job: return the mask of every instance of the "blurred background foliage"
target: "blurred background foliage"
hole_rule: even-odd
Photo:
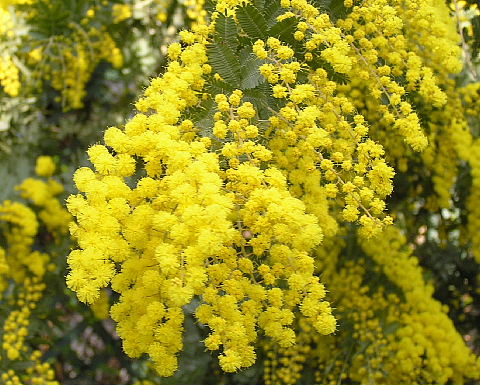
[[[480,349],[480,264],[476,262],[469,242],[464,238],[465,226],[468,214],[467,198],[476,187],[472,184],[472,168],[464,161],[458,168],[458,175],[452,196],[453,202],[451,209],[440,209],[433,213],[420,206],[415,212],[411,219],[413,227],[418,228],[418,232],[410,233],[410,242],[415,245],[420,263],[425,269],[425,273],[435,286],[434,297],[448,306],[449,315],[469,346],[479,355]],[[480,81],[480,2],[476,0],[453,0],[449,2],[460,34],[464,65],[463,71],[455,79],[458,87],[473,86]],[[478,137],[480,133],[480,111],[476,108],[466,108],[467,118],[473,134]],[[404,198],[405,191],[402,191],[402,174],[398,174],[395,183],[396,188],[391,198],[393,207]],[[478,91],[474,93],[473,100],[467,97],[464,101],[466,106],[478,103],[480,96]],[[426,198],[433,193],[433,185],[430,190],[425,189],[422,194]],[[429,177],[424,175],[424,181]]]
[[[161,0],[131,1],[121,2],[107,1],[55,0],[6,2],[0,10],[0,20],[4,21],[0,29],[0,69],[4,69],[0,79],[0,122],[0,154],[5,174],[7,185],[12,186],[29,173],[16,161],[30,158],[30,164],[37,154],[54,154],[68,173],[68,165],[83,163],[85,148],[99,140],[101,132],[109,125],[122,124],[132,112],[132,105],[140,91],[147,85],[150,77],[158,75],[162,71],[165,61],[166,46],[174,39],[179,28],[188,27],[189,20],[185,8],[177,1]],[[3,199],[12,189],[4,188],[1,193]]]
[[[107,126],[122,125],[133,113],[133,103],[151,78],[163,73],[167,44],[176,40],[178,31],[189,27],[194,21],[187,0],[20,0],[14,1],[0,0],[0,179],[2,183],[0,202],[10,199],[21,200],[15,187],[32,174],[36,158],[41,155],[51,155],[57,167],[53,177],[66,187],[57,197],[60,203],[74,190],[71,178],[73,170],[87,162],[85,150],[100,139],[103,131]],[[147,361],[129,359],[122,353],[121,344],[106,310],[112,293],[105,292],[104,302],[91,309],[78,302],[75,295],[65,287],[66,261],[69,244],[39,219],[39,226],[33,237],[31,248],[49,253],[50,264],[43,278],[46,287],[36,306],[28,328],[28,349],[40,351],[59,382],[66,385],[99,384],[212,384],[215,377],[215,384],[260,384],[263,371],[261,358],[252,368],[237,374],[225,374],[220,371],[216,360],[204,353],[202,329],[195,326],[193,317],[187,318],[185,349],[181,357],[180,370],[172,378],[160,380],[151,370]],[[473,350],[480,354],[480,268],[473,258],[459,231],[465,221],[466,211],[465,202],[471,188],[469,165],[463,164],[455,189],[455,208],[434,213],[421,207],[408,207],[414,213],[408,218],[397,218],[408,227],[422,229],[417,233],[412,233],[409,242],[416,245],[421,264],[435,284],[435,297],[448,306],[450,316]],[[465,69],[455,80],[461,85],[479,81],[480,21],[478,0],[461,1],[453,0],[450,6],[462,35]],[[6,286],[0,305],[0,319],[8,318],[8,311],[18,305],[22,289],[12,283]],[[406,204],[403,176],[400,172],[396,177],[394,194],[390,197],[389,206],[399,213]],[[11,366],[9,359],[0,359],[0,374],[8,373],[10,369],[21,371],[38,366],[34,359]],[[28,197],[22,200],[38,217],[40,208]],[[478,111],[472,111],[471,126],[480,130]],[[332,1],[331,12],[341,12],[341,2]],[[17,383],[8,376],[0,378],[1,383]],[[1,227],[6,233],[16,226],[10,223]],[[420,173],[418,177],[422,185],[430,177]],[[421,192],[425,198],[432,194],[432,187]],[[43,384],[55,384],[46,374]],[[2,234],[0,245],[6,242]]]

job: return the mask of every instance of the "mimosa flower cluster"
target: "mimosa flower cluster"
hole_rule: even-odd
[[[112,307],[111,314],[118,323],[118,332],[123,339],[125,351],[133,357],[148,352],[162,375],[171,375],[177,367],[176,355],[182,348],[183,306],[198,298],[202,301],[196,312],[197,319],[208,326],[212,332],[204,343],[209,350],[222,350],[219,359],[222,368],[229,372],[253,365],[256,355],[254,347],[259,329],[278,344],[289,346],[295,342],[294,313],[299,311],[322,334],[330,334],[337,328],[330,306],[324,299],[326,290],[314,274],[314,262],[309,253],[321,240],[321,230],[314,216],[305,212],[305,205],[288,192],[285,178],[276,167],[260,168],[260,164],[271,159],[271,152],[251,139],[257,138],[258,129],[252,120],[257,113],[250,102],[242,103],[242,92],[236,91],[228,97],[220,93],[215,99],[218,106],[214,131],[218,138],[232,137],[220,150],[229,168],[221,170],[219,156],[211,150],[211,139],[192,136],[193,122],[187,119],[179,121],[182,111],[198,102],[196,94],[203,85],[205,72],[210,73],[204,45],[194,42],[180,54],[180,61],[171,61],[169,75],[154,81],[138,104],[140,109],[153,108],[156,112],[147,116],[140,113],[127,124],[124,131],[112,127],[105,132],[105,142],[117,152],[113,157],[105,146],[97,145],[89,148],[89,156],[97,172],[82,168],[75,173],[75,182],[85,196],[78,195],[68,198],[68,207],[78,220],[70,229],[82,248],[71,253],[68,260],[72,270],[67,279],[68,285],[77,291],[81,300],[92,303],[98,298],[99,290],[111,281],[113,289],[121,294],[120,301]],[[136,172],[133,155],[144,159],[146,174],[131,189],[123,180]],[[117,270],[114,263],[121,263],[121,269]]]
[[[106,129],[103,144],[92,145],[87,152],[92,166],[78,169],[73,178],[80,193],[69,197],[66,205],[75,219],[69,230],[80,246],[68,255],[69,273],[67,283],[82,301],[95,304],[108,286],[120,296],[110,309],[126,353],[133,358],[148,354],[160,376],[170,376],[178,369],[187,305],[194,306],[195,320],[209,331],[202,342],[209,351],[218,352],[219,367],[229,373],[254,365],[260,348],[267,357],[264,374],[266,384],[297,384],[305,367],[313,368],[318,383],[345,381],[355,383],[459,383],[479,377],[478,361],[465,345],[442,305],[433,298],[433,285],[425,280],[411,246],[399,229],[401,224],[414,233],[420,229],[401,213],[412,202],[400,201],[388,216],[386,200],[392,193],[395,173],[402,177],[413,168],[418,179],[406,183],[412,198],[424,199],[419,183],[431,177],[432,192],[425,198],[427,211],[450,207],[456,172],[442,171],[441,167],[470,161],[475,187],[478,183],[477,157],[467,149],[476,141],[468,130],[464,106],[474,103],[475,87],[457,95],[450,75],[461,71],[459,37],[445,4],[426,0],[398,1],[372,0],[343,2],[344,15],[335,18],[305,0],[271,1],[279,10],[274,16],[262,4],[220,0],[201,12],[193,27],[180,33],[181,41],[169,46],[165,74],[154,79],[136,104],[137,114],[123,126]],[[470,203],[470,234],[476,222],[473,194]],[[279,32],[288,23],[293,39]],[[244,70],[235,55],[247,58]],[[472,236],[474,248],[480,243]]]

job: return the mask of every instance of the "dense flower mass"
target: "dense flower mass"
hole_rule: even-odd
[[[154,81],[139,104],[142,109],[150,108],[156,111],[149,115],[139,114],[127,124],[124,131],[112,127],[105,132],[105,142],[117,153],[113,157],[105,146],[97,145],[88,149],[96,174],[85,167],[74,174],[77,187],[86,194],[69,197],[68,207],[78,220],[71,230],[82,249],[71,252],[69,261],[72,271],[66,280],[83,301],[95,302],[101,288],[112,282],[112,288],[122,295],[111,311],[127,353],[135,357],[146,351],[157,364],[160,374],[171,375],[177,367],[176,353],[181,350],[183,307],[199,296],[202,304],[196,309],[196,317],[212,331],[204,343],[209,350],[223,350],[219,358],[221,367],[228,372],[252,365],[255,361],[254,345],[259,329],[282,346],[291,346],[295,341],[294,321],[296,308],[322,334],[332,333],[336,326],[329,303],[324,301],[325,289],[314,274],[314,262],[309,253],[321,240],[321,230],[314,216],[305,212],[305,205],[288,192],[285,176],[275,167],[260,168],[260,163],[269,164],[270,151],[254,141],[259,129],[251,123],[257,113],[250,102],[241,102],[242,91],[234,91],[228,100],[224,94],[217,94],[218,111],[214,130],[219,139],[228,135],[233,138],[218,148],[229,167],[222,171],[219,155],[211,151],[212,139],[193,136],[194,123],[186,118],[179,123],[183,110],[199,101],[195,92],[203,86],[207,57],[203,43],[194,43],[181,52],[180,61],[171,62],[169,76]],[[130,188],[123,180],[135,173],[134,155],[144,160],[146,175],[138,180],[135,188]],[[121,263],[121,270],[116,270],[114,262]]]
[[[478,81],[459,87],[453,77],[462,71],[459,29],[446,4],[431,0],[401,0],[331,1],[325,8],[307,0],[217,1],[188,1],[181,4],[190,24],[168,48],[164,74],[153,79],[135,105],[136,114],[123,125],[106,129],[102,144],[93,144],[87,151],[91,166],[78,168],[73,177],[78,193],[67,198],[68,215],[57,198],[64,188],[52,178],[56,164],[51,157],[39,157],[35,172],[47,181],[28,177],[17,188],[22,198],[31,202],[35,210],[20,202],[6,201],[0,206],[1,229],[7,247],[0,249],[0,289],[15,308],[3,322],[2,346],[8,361],[28,361],[28,373],[7,372],[1,379],[15,384],[37,374],[48,384],[55,384],[50,367],[40,363],[41,353],[27,347],[29,320],[46,287],[42,279],[52,266],[49,253],[40,251],[38,237],[44,230],[51,242],[59,242],[69,230],[78,245],[68,256],[67,286],[103,320],[109,311],[126,354],[137,359],[147,354],[159,376],[172,376],[178,369],[188,324],[196,325],[203,346],[213,354],[224,373],[239,372],[261,360],[265,384],[297,384],[308,379],[317,383],[459,384],[480,378],[478,358],[469,350],[441,303],[434,298],[434,286],[418,264],[422,243],[433,223],[439,226],[433,237],[442,245],[461,243],[480,261],[477,200],[480,172],[478,132],[471,128],[478,112]],[[27,60],[38,69],[31,75],[60,93],[64,109],[82,108],[89,83],[101,59],[120,69],[125,60],[109,32],[96,26],[96,12],[110,11],[114,26],[134,21],[136,8],[129,4],[104,2],[83,8],[80,21],[67,24],[69,36],[58,35],[32,44]],[[12,98],[20,92],[21,79],[14,50],[0,55],[0,86]],[[454,188],[464,168],[471,174],[471,191],[463,204]],[[0,7],[0,37],[12,35],[12,8]],[[172,17],[163,12],[175,2],[156,2],[155,20],[165,22]],[[467,224],[454,234],[448,233],[445,222],[456,215]],[[15,9],[27,21],[39,15],[28,11],[29,2],[20,1]],[[416,220],[421,209],[431,219],[425,224]]]

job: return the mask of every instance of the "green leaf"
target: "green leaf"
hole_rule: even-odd
[[[240,81],[241,71],[240,63],[238,58],[230,47],[224,43],[217,41],[207,47],[207,53],[211,64],[215,72],[216,72],[227,82],[234,87],[238,87]]]
[[[277,17],[283,13],[284,11],[280,4],[281,3],[277,0],[264,0],[266,1],[265,6],[265,10],[264,15],[268,28],[270,28],[277,23]]]
[[[335,19],[339,19],[343,18],[348,14],[348,10],[347,9],[344,5],[344,0],[331,0],[330,3],[329,7],[330,13],[334,18]]]
[[[267,119],[270,117],[271,113],[270,109],[277,110],[277,112],[281,105],[285,101],[273,98],[270,85],[265,81],[261,83],[254,89],[248,89],[244,91],[244,101],[248,101],[252,103],[255,107],[261,119]]]
[[[259,10],[263,12],[265,8],[265,0],[253,0],[253,5]]]
[[[235,46],[238,42],[238,37],[237,25],[232,17],[228,17],[220,13],[215,22],[215,29],[216,33],[215,38],[225,43],[231,47]]]
[[[200,130],[203,136],[213,137],[212,129],[214,122],[214,115],[217,110],[216,103],[212,99],[208,99],[201,102],[198,106],[191,108],[187,111],[187,116],[196,123],[195,124]],[[234,88],[229,86],[230,85],[220,80],[212,79],[208,84],[205,91],[210,95],[214,95],[222,93],[224,94],[228,94],[232,92]]]
[[[206,90],[209,94],[214,95],[221,93],[228,94],[226,93],[231,93],[235,88],[230,85],[224,81],[220,80],[212,79],[209,83]]]
[[[216,10],[216,8],[215,4],[216,4],[214,0],[205,0],[204,7],[205,10],[210,14]]]
[[[345,17],[350,12],[351,8],[347,9],[344,5],[344,0],[311,0],[312,5],[323,13],[328,13],[333,20],[337,20]]]
[[[242,7],[237,8],[236,13],[237,18],[240,25],[245,33],[252,39],[265,39],[265,32],[267,29],[266,22],[263,16],[258,9],[251,5],[247,5]]]
[[[214,118],[214,114],[216,111],[216,104],[212,100],[208,100],[199,107],[191,117],[195,122],[196,126],[200,129],[203,136],[212,137],[212,130]]]
[[[327,12],[330,6],[331,0],[312,0],[311,4],[321,11],[322,12]]]
[[[473,55],[475,56],[477,55],[479,50],[480,50],[480,16],[476,15],[478,16],[473,17],[471,21],[471,23],[473,31],[473,42],[472,46],[473,50]]]
[[[295,24],[296,19],[292,18],[289,18],[275,24],[269,31],[269,36],[276,37],[282,41],[288,43],[292,45],[296,43],[295,38],[294,40],[293,35],[296,29],[296,22]]]
[[[384,335],[387,335],[395,333],[401,326],[402,325],[398,322],[392,322],[384,327],[383,329]]]
[[[240,87],[242,90],[256,88],[265,78],[260,74],[259,68],[263,63],[263,61],[254,55],[250,47],[241,52],[240,56],[240,60],[242,64],[242,74],[240,83]]]

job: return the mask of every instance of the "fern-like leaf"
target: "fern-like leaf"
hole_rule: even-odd
[[[209,62],[212,66],[215,72],[216,72],[228,83],[233,87],[238,87],[240,82],[241,72],[241,68],[239,60],[232,49],[226,44],[222,42],[216,41],[214,43],[208,46],[207,51]]]
[[[216,33],[215,38],[220,41],[225,43],[231,48],[235,47],[238,43],[238,37],[237,25],[232,17],[228,17],[220,13],[215,21],[215,29]]]
[[[249,48],[242,51],[240,55],[240,60],[242,64],[242,74],[240,84],[241,90],[256,88],[265,78],[260,74],[259,68],[263,63],[263,61],[255,56],[250,48]]]
[[[282,21],[278,22],[270,28],[269,32],[269,36],[277,37],[282,41],[292,45],[296,44],[295,38],[294,40],[293,35],[296,29],[296,24],[293,18],[289,18]]]
[[[266,22],[263,16],[258,9],[251,5],[246,5],[241,7],[237,8],[236,13],[237,18],[240,25],[243,30],[250,38],[255,40],[260,39],[265,39],[266,35],[265,34],[267,27]]]

